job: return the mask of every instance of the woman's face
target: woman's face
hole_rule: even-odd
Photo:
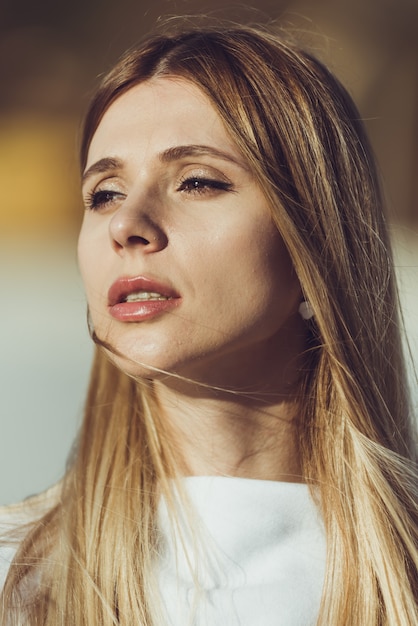
[[[115,101],[106,112],[91,142],[83,185],[86,209],[79,240],[79,261],[93,325],[98,337],[110,344],[123,356],[115,358],[120,366],[133,374],[149,376],[148,366],[213,383],[228,376],[227,372],[254,371],[274,366],[274,360],[292,358],[302,345],[291,338],[301,335],[301,321],[297,311],[300,295],[299,284],[280,236],[272,221],[265,198],[211,103],[199,89],[184,79],[158,78],[135,86]]]

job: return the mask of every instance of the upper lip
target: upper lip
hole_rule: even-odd
[[[146,292],[152,292],[160,294],[165,297],[170,298],[180,298],[179,294],[170,286],[152,278],[144,276],[128,277],[130,276],[124,276],[117,279],[111,286],[108,292],[108,303],[110,307],[125,301],[125,299],[129,294],[141,291]]]

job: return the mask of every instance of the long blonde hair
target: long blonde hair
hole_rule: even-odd
[[[321,63],[286,40],[261,28],[228,27],[181,29],[151,36],[139,47],[128,52],[103,80],[87,114],[82,147],[82,166],[93,134],[110,104],[134,85],[156,76],[179,76],[198,86],[208,97],[251,168],[271,207],[272,215],[288,249],[305,296],[316,313],[309,325],[307,356],[299,390],[301,412],[299,438],[304,480],[310,484],[325,522],[328,549],[327,570],[318,625],[410,626],[418,621],[418,507],[416,451],[400,337],[397,296],[390,248],[374,162],[356,109],[346,91]],[[119,371],[98,347],[95,358],[82,431],[64,483],[61,500],[31,531],[22,545],[12,567],[3,594],[4,623],[12,623],[12,605],[27,613],[25,624],[64,625],[158,624],[158,591],[153,580],[153,556],[158,547],[154,513],[159,492],[169,497],[169,478],[177,473],[172,449],[162,427],[151,383],[136,381]],[[27,580],[36,573],[42,579],[36,593],[23,598]]]

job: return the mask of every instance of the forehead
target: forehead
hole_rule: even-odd
[[[238,155],[238,152],[229,136],[219,115],[207,96],[194,84],[184,79],[171,77],[162,77],[149,80],[133,87],[114,101],[105,113],[92,139],[89,150],[87,165],[93,161],[122,151],[125,156],[142,151],[162,151],[175,145],[194,144],[207,144],[227,148]]]

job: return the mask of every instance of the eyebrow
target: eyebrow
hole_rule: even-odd
[[[162,163],[169,163],[186,157],[206,155],[212,156],[234,163],[239,166],[245,168],[243,163],[230,154],[213,147],[204,145],[200,145],[190,144],[192,145],[177,146],[166,149],[157,156]],[[97,161],[85,171],[82,177],[83,186],[87,180],[94,175],[106,172],[118,170],[123,168],[123,161],[114,157],[106,157]]]
[[[185,157],[205,155],[214,156],[221,159],[235,163],[242,166],[242,164],[233,155],[210,146],[190,144],[192,145],[186,145],[169,148],[161,153],[159,156],[160,160],[164,163],[175,161]]]
[[[119,159],[111,157],[103,158],[96,162],[86,170],[82,176],[82,182],[83,186],[88,179],[94,175],[110,171],[121,169],[123,166],[123,162]]]

